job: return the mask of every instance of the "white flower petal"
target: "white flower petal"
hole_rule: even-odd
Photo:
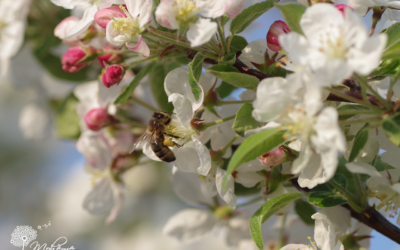
[[[67,39],[71,39],[76,37],[84,33],[92,23],[94,20],[94,16],[98,10],[98,9],[97,5],[92,5],[90,8],[86,9],[82,18],[69,32],[66,38]]]
[[[211,211],[207,210],[193,209],[186,209],[179,212],[170,218],[162,230],[164,234],[171,236],[184,243],[190,243],[195,241],[200,240],[211,234],[216,224],[216,219],[214,215]]]
[[[209,172],[211,168],[211,157],[209,151],[205,145],[197,139],[195,138],[191,139],[195,142],[196,150],[197,151],[200,162],[200,164],[198,168],[197,169],[198,174],[206,176]]]
[[[110,212],[113,207],[114,207],[115,201],[109,178],[104,178],[96,184],[93,188],[91,192],[85,197],[83,204],[83,208],[90,212],[92,214],[97,215],[101,215]]]
[[[145,42],[142,38],[141,34],[137,43],[137,44],[130,43],[126,43],[127,48],[133,51],[137,52],[143,56],[144,57],[149,57],[150,53],[150,49],[149,48]]]
[[[308,246],[309,245],[299,244],[290,244],[288,245],[287,245],[281,248],[280,250],[297,250],[301,249],[301,250],[305,249],[303,250],[309,249]]]
[[[358,162],[352,162],[350,163],[345,163],[346,167],[351,173],[366,174],[372,177],[382,177],[382,175],[372,166],[366,163]]]
[[[208,42],[215,33],[217,30],[217,24],[209,19],[199,18],[199,19],[196,23],[192,24],[189,25],[189,29],[187,33],[187,39],[189,40],[192,47],[197,47],[203,45],[203,44]]]
[[[183,147],[174,149],[174,152],[176,159],[173,163],[175,167],[176,167],[180,170],[185,172],[198,173],[198,168],[200,165],[200,161],[195,142],[191,141],[188,141]]]
[[[311,218],[315,220],[314,239],[320,249],[332,249],[335,247],[336,239],[336,234],[335,232],[332,224],[326,216],[320,213],[315,213]]]
[[[193,117],[193,115],[192,104],[190,100],[184,96],[180,94],[174,93],[175,94],[171,94],[168,98],[168,101],[172,103],[174,107],[174,111],[178,119],[179,119],[186,129],[190,129],[191,127],[190,123]]]
[[[228,183],[227,188],[225,191],[222,186],[223,180],[223,179],[226,173],[226,171],[220,168],[218,168],[216,174],[216,185],[218,193],[223,200],[232,208],[236,208],[237,197],[235,196],[234,191],[234,180],[231,174],[228,178]]]

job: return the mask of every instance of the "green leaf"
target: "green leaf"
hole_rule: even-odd
[[[299,23],[302,16],[306,9],[306,7],[302,5],[298,4],[290,3],[289,4],[277,5],[275,6],[281,11],[283,18],[284,18],[286,23],[292,32],[296,32],[302,34],[303,34]]]
[[[263,243],[262,239],[261,226],[263,222],[264,222],[271,216],[277,212],[282,208],[291,202],[298,199],[304,197],[304,194],[298,193],[287,193],[289,194],[284,194],[273,198],[265,203],[263,205],[260,209],[258,209],[250,219],[250,229],[252,237],[254,241],[260,250],[264,249],[263,248]]]
[[[78,103],[78,99],[71,93],[61,104],[58,108],[56,114],[56,132],[58,137],[70,139],[75,139],[79,138],[80,134],[80,123],[79,125],[80,120],[77,114],[76,110],[76,106]]]
[[[279,1],[277,0],[268,0],[263,2],[252,5],[249,7],[245,9],[240,13],[232,20],[230,28],[231,34],[236,34],[240,33],[245,30],[245,28],[249,26],[250,24],[264,13],[275,6],[273,5]]]
[[[387,46],[387,48],[400,41],[400,23],[396,23],[386,29],[384,33],[386,33],[388,37],[386,48]]]
[[[235,53],[231,53],[227,55],[226,55],[222,58],[222,62],[225,63],[232,65],[233,64],[236,62],[236,55]]]
[[[400,42],[398,42],[389,47],[384,51],[382,56],[382,60],[391,59],[398,59],[400,56]]]
[[[252,114],[253,108],[251,104],[245,104],[240,107],[240,108],[237,113],[232,127],[235,132],[241,136],[244,137],[244,135],[245,131],[259,127],[259,123],[252,117]]]
[[[237,69],[228,64],[218,64],[207,69],[208,72],[223,80],[232,85],[237,87],[251,89],[251,90],[255,90],[259,82],[257,78],[253,76],[240,73]]]
[[[340,111],[357,110],[368,110],[368,108],[360,105],[344,105],[340,107],[336,110]],[[339,115],[339,120],[345,120],[352,117],[356,115],[357,114],[349,114],[347,115]]]
[[[219,86],[215,89],[221,99],[223,99],[229,96],[232,92],[238,88],[238,87],[232,85],[224,81],[223,80],[220,86]]]
[[[197,53],[193,59],[188,65],[189,71],[189,82],[193,93],[196,100],[198,100],[201,93],[200,85],[199,84],[200,78],[202,71],[202,66],[204,58],[204,57],[201,53]]]
[[[295,210],[297,214],[304,223],[308,225],[314,226],[315,222],[311,217],[312,215],[316,213],[316,211],[315,207],[308,202],[305,201],[301,199],[300,199],[296,201],[295,206]]]
[[[347,179],[345,175],[338,173],[336,173],[334,177],[334,181],[340,185],[341,186],[345,188],[347,188]]]
[[[230,52],[235,53],[244,49],[248,44],[248,43],[244,37],[235,35],[232,39],[230,46]],[[229,38],[228,36],[227,41]]]
[[[381,158],[381,156],[377,156],[375,161],[374,166],[377,170],[378,171],[385,171],[391,169],[395,169],[395,168],[387,163],[382,161]]]
[[[153,67],[156,63],[155,61],[151,61],[151,62],[144,66],[135,77],[132,81],[122,92],[116,99],[113,103],[118,104],[126,102],[130,97],[133,92],[138,85],[141,80],[151,71]]]
[[[245,196],[254,195],[260,193],[260,190],[258,186],[256,185],[253,187],[249,188],[245,187],[239,183],[235,182],[234,185],[234,192],[236,196]]]
[[[229,163],[226,174],[224,178],[223,186],[225,188],[227,184],[228,176],[232,174],[234,170],[238,167],[243,163],[247,162],[256,158],[267,152],[271,151],[275,147],[281,144],[285,141],[283,137],[284,131],[280,130],[280,128],[273,128],[266,130],[262,131],[247,138],[238,148],[233,155]]]
[[[230,20],[230,16],[229,18],[225,13],[222,18],[223,18],[222,24],[223,26]]]
[[[369,123],[368,123],[364,125],[364,127],[359,130],[356,135],[354,141],[352,149],[350,153],[349,160],[349,162],[353,162],[362,150],[368,140],[369,132]]]
[[[314,205],[321,208],[326,207],[332,207],[340,205],[347,203],[347,201],[345,197],[341,195],[328,192],[315,192],[310,195],[308,199],[309,202]]]
[[[181,65],[177,63],[165,62],[158,62],[153,68],[153,70],[149,73],[148,80],[149,85],[153,95],[161,111],[172,111],[174,107],[173,107],[172,103],[168,103],[168,97],[165,91],[164,86],[164,81],[167,74],[172,70],[179,67]]]
[[[382,128],[383,128],[387,136],[391,142],[400,147],[400,113],[397,113],[396,115],[390,116],[385,117],[382,124]]]
[[[400,60],[396,59],[389,59],[381,62],[381,63],[370,75],[370,77],[383,76],[391,76],[396,74],[399,70],[400,64]]]

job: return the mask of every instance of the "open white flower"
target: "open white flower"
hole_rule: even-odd
[[[378,210],[386,205],[388,210],[397,213],[398,208],[400,208],[400,169],[390,169],[386,171],[379,172],[372,166],[368,164],[359,162],[353,162],[345,164],[348,170],[353,173],[362,174],[366,174],[371,177],[365,182],[371,191],[370,196],[378,198],[381,202],[378,204],[377,208]],[[398,218],[396,223],[400,225],[400,218]]]
[[[299,157],[293,162],[292,171],[295,174],[300,174],[299,179],[300,186],[305,187],[312,188],[319,184],[324,183],[333,177],[336,170],[338,161],[337,154],[345,151],[345,141],[338,124],[338,115],[336,110],[332,107],[323,108],[322,99],[323,98],[321,90],[312,83],[299,81],[295,73],[286,79],[277,77],[263,80],[259,85],[257,89],[257,97],[253,104],[254,108],[253,113],[253,117],[257,120],[263,122],[277,122],[282,125],[282,128],[288,130],[285,134],[287,141],[298,140],[301,142],[300,153]],[[264,130],[271,126],[268,123]]]
[[[343,80],[349,77],[354,73],[364,76],[369,74],[379,65],[381,56],[386,43],[387,37],[385,34],[369,37],[363,21],[358,15],[347,9],[346,8],[344,18],[340,11],[330,4],[324,4],[322,3],[313,5],[306,10],[300,21],[300,26],[305,36],[295,32],[281,35],[279,38],[280,43],[284,50],[288,52],[290,58],[296,58],[296,62],[306,67],[317,75],[318,78],[329,84],[339,84]]]
[[[314,238],[315,242],[311,241],[311,237],[307,237],[310,241],[310,245],[298,244],[291,244],[287,245],[280,249],[281,250],[320,250],[318,249],[327,250],[344,250],[344,247],[342,243],[336,239],[336,235],[334,227],[331,221],[324,215],[320,213],[315,213],[311,218],[315,220]]]
[[[352,7],[359,15],[363,16],[367,13],[368,9],[377,6],[383,6],[388,7],[385,11],[384,13],[388,16],[389,20],[391,20],[400,21],[400,11],[398,10],[400,7],[400,1],[398,0],[348,0],[348,5]]]
[[[67,9],[71,9],[80,8],[85,10],[83,14],[82,18],[71,30],[70,28],[68,35],[64,38],[69,39],[74,38],[84,33],[92,23],[94,20],[94,16],[99,9],[99,8],[105,8],[109,7],[114,4],[123,4],[123,0],[51,0],[51,2],[57,5]]]
[[[126,45],[128,49],[140,53],[142,56],[147,57],[150,55],[150,51],[146,43],[142,38],[141,34],[146,28],[151,20],[152,0],[125,0],[126,8],[121,5],[120,7],[127,17],[123,18],[113,18],[107,23],[106,32],[106,37],[109,42],[113,45],[119,47]],[[137,40],[136,44],[132,41]]]
[[[170,29],[179,30],[180,35],[187,31],[187,37],[190,42],[192,47],[196,47],[208,42],[217,30],[217,24],[206,18],[216,18],[223,15],[228,10],[227,7],[232,5],[232,0],[225,1],[207,0],[161,0],[161,1],[155,13],[157,21],[161,25]],[[232,14],[237,13],[236,8],[239,8],[240,3],[232,8]]]

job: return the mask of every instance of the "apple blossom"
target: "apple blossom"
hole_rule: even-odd
[[[290,30],[286,23],[282,21],[278,20],[279,21],[276,21],[271,25],[266,37],[268,48],[273,51],[278,52],[282,49],[279,43],[279,35],[284,34],[286,34],[290,32]]]
[[[94,19],[97,24],[104,29],[106,29],[108,22],[112,20],[114,18],[126,18],[127,16],[122,9],[118,6],[110,6],[112,7],[105,8],[95,13]],[[122,7],[125,7],[126,9],[126,5]]]
[[[311,241],[311,237],[307,237],[310,241],[310,245],[298,244],[291,244],[287,245],[279,250],[310,250],[308,249],[316,250],[320,249],[327,250],[344,250],[343,244],[340,241],[336,240],[335,230],[331,221],[324,215],[320,213],[315,213],[312,217],[315,221],[314,240],[316,241]]]
[[[110,20],[107,24],[106,29],[106,37],[109,42],[113,45],[117,47],[121,47],[125,44],[127,48],[140,54],[145,57],[148,57],[150,55],[150,51],[147,45],[143,39],[141,34],[146,28],[151,20],[152,0],[125,0],[126,8],[120,4],[120,9],[122,10],[126,17],[115,17]],[[136,44],[132,41],[135,40],[137,39]]]
[[[88,66],[90,62],[92,62],[97,56],[96,49],[91,46],[75,46],[77,47],[73,47],[69,48],[67,52],[62,56],[62,60],[63,70],[71,73],[76,72]]]
[[[115,64],[114,65],[108,66],[102,77],[102,81],[105,87],[106,86],[108,88],[112,86],[121,82],[125,73],[125,68],[123,65],[119,65]]]
[[[366,29],[360,17],[349,10],[345,10],[345,15],[344,17],[338,9],[331,5],[322,3],[313,5],[307,9],[301,18],[300,23],[304,36],[294,32],[288,34],[284,34],[279,37],[279,41],[283,49],[288,53],[291,58],[301,65],[307,68],[320,77],[321,81],[330,84],[339,84],[343,80],[349,77],[354,73],[364,76],[369,74],[379,65],[381,55],[386,44],[387,38],[385,34],[369,37]]]

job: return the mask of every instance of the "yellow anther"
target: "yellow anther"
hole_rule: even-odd
[[[311,237],[309,236],[308,235],[307,239],[311,240]]]

